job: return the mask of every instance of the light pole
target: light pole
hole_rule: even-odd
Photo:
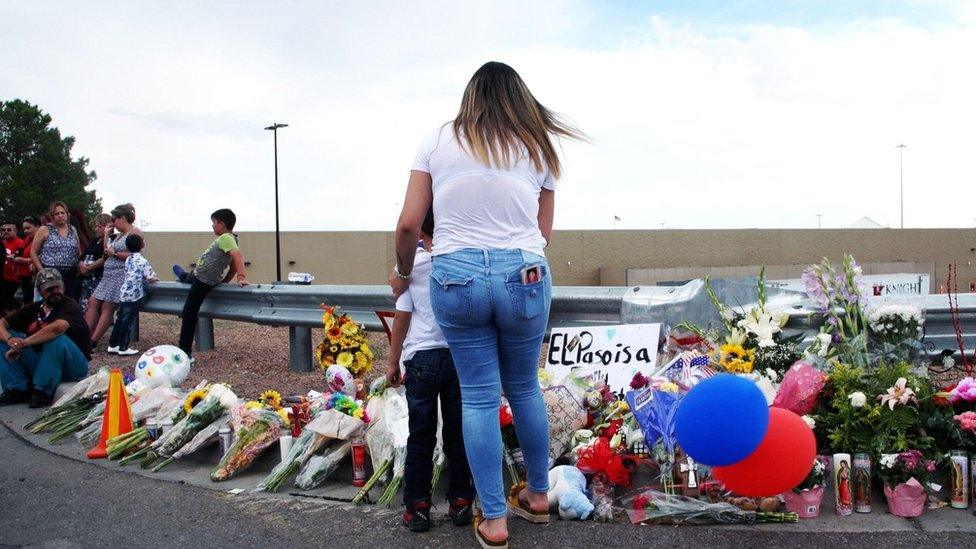
[[[895,147],[899,149],[900,181],[900,227],[904,230],[904,195],[903,172],[903,150],[908,147],[904,144],[900,144]]]
[[[818,219],[818,229],[821,229],[822,227],[821,221],[822,217],[823,214],[816,214],[816,216]]]
[[[281,271],[280,242],[279,201],[278,194],[278,173],[277,150],[277,129],[288,127],[288,124],[280,123],[276,123],[263,129],[273,131],[274,135],[274,155],[275,177],[275,244],[276,266],[276,282],[280,282],[282,279]]]

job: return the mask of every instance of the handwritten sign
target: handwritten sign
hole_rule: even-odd
[[[553,329],[546,359],[546,370],[552,373],[554,382],[558,384],[573,370],[584,369],[588,373],[594,372],[600,377],[606,377],[611,390],[629,389],[629,384],[634,375],[639,372],[649,377],[655,370],[661,324],[630,324],[625,325]]]

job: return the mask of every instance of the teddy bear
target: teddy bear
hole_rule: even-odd
[[[594,507],[586,494],[586,478],[576,466],[562,465],[549,470],[549,485],[548,498],[550,509],[557,508],[560,516],[563,520],[587,520],[592,514]]]

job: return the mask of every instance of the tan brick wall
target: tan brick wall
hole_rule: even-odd
[[[757,230],[556,231],[548,252],[556,285],[626,284],[628,269],[676,269],[675,274],[700,276],[701,267],[741,268],[743,275],[754,275],[757,265],[782,266],[791,275],[800,266],[819,261],[824,256],[837,261],[844,253],[852,253],[860,263],[869,264],[879,272],[892,272],[878,266],[885,263],[914,263],[920,269],[931,269],[935,290],[944,281],[949,263],[957,262],[961,291],[967,291],[971,280],[976,280],[976,255],[972,250],[976,245],[976,229]],[[393,258],[393,233],[371,232],[282,232],[282,271],[312,272],[319,284],[384,284]],[[202,233],[147,232],[147,256],[165,280],[173,279],[168,266],[177,262],[186,265],[193,261],[215,236]],[[274,232],[245,232],[239,235],[243,254],[250,263],[249,276],[253,282],[270,282],[274,277]]]

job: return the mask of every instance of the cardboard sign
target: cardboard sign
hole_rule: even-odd
[[[625,325],[572,328],[557,328],[552,330],[545,368],[552,373],[554,382],[558,384],[573,370],[580,369],[597,373],[602,377],[606,377],[609,387],[614,391],[629,389],[630,380],[639,372],[649,377],[655,371],[661,324],[631,324]]]

